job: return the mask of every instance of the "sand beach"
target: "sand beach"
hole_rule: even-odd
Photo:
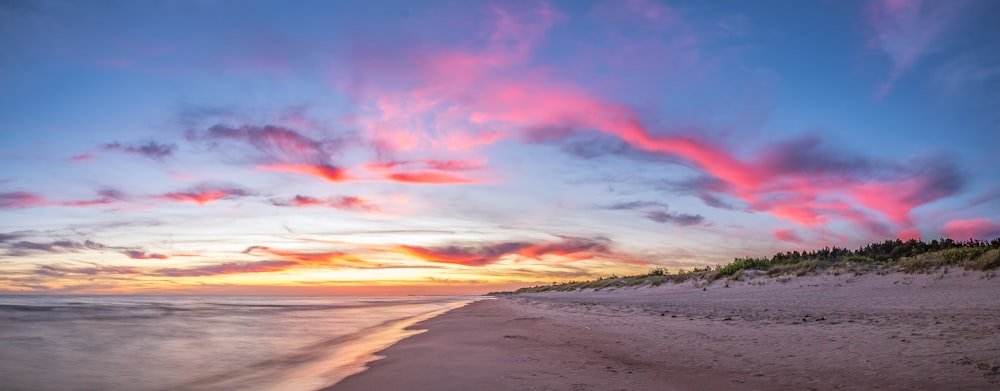
[[[761,276],[738,281],[690,282],[649,287],[511,295],[477,302],[414,326],[427,331],[404,340],[378,354],[384,358],[370,364],[370,368],[329,388],[333,391],[386,389],[403,390],[974,390],[1000,390],[1000,280],[988,274],[953,269],[949,274],[941,270],[931,274],[847,274],[776,278]]]

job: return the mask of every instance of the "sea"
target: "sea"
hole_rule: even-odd
[[[367,363],[380,358],[376,353],[402,339],[423,331],[410,326],[476,300],[482,297],[259,297],[185,296],[0,296],[0,390],[60,391],[253,390],[312,391],[328,387],[350,375],[364,370]]]

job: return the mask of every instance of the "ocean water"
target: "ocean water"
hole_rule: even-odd
[[[364,364],[377,358],[374,353],[420,330],[407,330],[408,326],[479,299],[474,297],[257,297],[181,296],[0,296],[0,390],[64,391],[85,390],[121,391],[170,390],[263,390],[308,391],[321,389],[364,369]]]

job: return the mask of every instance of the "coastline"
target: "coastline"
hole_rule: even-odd
[[[516,295],[477,302],[414,325],[429,331],[409,337],[378,353],[385,358],[370,363],[368,369],[323,390],[336,391],[381,389],[488,390],[691,390],[749,389],[774,390],[956,389],[983,390],[1000,388],[1000,281],[975,272],[939,273],[935,274],[843,275],[806,276],[784,280],[759,277],[737,282],[707,284],[669,284],[660,287]]]

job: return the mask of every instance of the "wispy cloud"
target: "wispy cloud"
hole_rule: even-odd
[[[33,252],[62,253],[83,251],[84,250],[101,250],[108,247],[102,244],[88,240],[82,242],[67,240],[57,240],[49,242],[19,241],[10,243],[5,246],[8,250],[7,255],[14,256],[24,256],[29,255]]]
[[[649,220],[659,223],[665,223],[683,226],[689,226],[702,224],[705,220],[703,216],[668,211],[669,206],[665,203],[648,201],[629,201],[603,206],[600,209],[615,210],[627,210],[646,209],[641,215]]]
[[[777,239],[786,242],[801,244],[805,242],[798,234],[794,229],[777,229],[771,231],[772,235]]]
[[[683,226],[688,226],[702,224],[705,220],[703,216],[680,213],[676,213],[663,211],[649,211],[644,214],[647,219],[660,223],[668,223]]]
[[[116,151],[145,157],[156,160],[162,160],[172,155],[177,150],[178,146],[172,143],[168,144],[161,143],[154,141],[148,141],[144,143],[134,144],[129,144],[118,142],[114,142],[102,145],[102,149],[109,151]],[[89,156],[87,155],[79,155],[82,156]]]
[[[883,52],[891,61],[891,68],[887,79],[878,92],[878,97],[887,94],[897,80],[913,68],[925,56],[939,49],[942,37],[955,22],[958,15],[967,2],[958,0],[950,1],[899,0],[870,0],[867,7],[868,24],[872,30],[869,46]]]
[[[156,270],[148,274],[169,277],[201,277],[234,274],[257,273],[276,272],[286,270],[298,264],[296,262],[288,261],[270,260],[268,261],[242,262],[232,262],[194,267],[180,268],[164,268]]]
[[[481,181],[479,180],[452,173],[456,171],[463,172],[483,169],[483,164],[477,161],[459,160],[441,160],[427,159],[423,160],[393,161],[371,163],[364,165],[365,169],[387,180],[406,183],[429,184],[460,184],[477,183]]]
[[[538,259],[551,255],[566,259],[576,260],[602,258],[615,258],[609,249],[610,241],[604,238],[587,238],[563,237],[560,241],[547,243],[523,242],[514,241],[483,244],[465,244],[430,247],[403,245],[394,247],[390,250],[430,262],[456,264],[468,266],[486,266],[496,263],[509,256]]]
[[[151,253],[144,250],[134,249],[127,249],[120,252],[127,256],[131,259],[141,260],[152,259],[158,259],[162,260],[171,258],[169,256],[164,254],[156,253]]]
[[[602,209],[615,210],[630,210],[651,207],[662,208],[668,207],[664,203],[648,201],[627,201],[599,207]]]
[[[82,267],[55,265],[39,265],[35,270],[36,274],[53,277],[62,277],[68,274],[80,274],[90,276],[105,274],[130,275],[141,274],[140,270],[136,268],[127,266],[111,266],[95,265]]]
[[[476,180],[452,174],[433,171],[423,171],[421,172],[408,172],[392,173],[385,176],[387,180],[398,182],[420,184],[465,184],[479,182]]]
[[[274,171],[292,173],[317,177],[330,182],[341,182],[350,181],[354,179],[348,172],[348,170],[329,165],[305,164],[263,164],[258,166],[259,169]]]
[[[201,185],[185,191],[165,193],[157,196],[157,198],[178,202],[184,202],[195,203],[199,205],[205,205],[209,203],[225,199],[232,199],[246,197],[255,195],[255,193],[246,189],[231,186],[209,185]]]
[[[19,191],[17,192],[6,192],[0,193],[0,208],[23,208],[41,206],[49,204],[49,201],[40,195],[28,192]]]
[[[345,196],[338,196],[321,199],[301,195],[297,195],[287,199],[272,199],[271,203],[276,206],[307,207],[322,206],[336,209],[352,211],[377,212],[381,209],[371,201],[359,197]]]
[[[116,189],[103,189],[98,192],[98,197],[93,199],[65,202],[60,205],[66,206],[85,207],[107,205],[119,202],[126,201],[128,198],[124,192]]]

